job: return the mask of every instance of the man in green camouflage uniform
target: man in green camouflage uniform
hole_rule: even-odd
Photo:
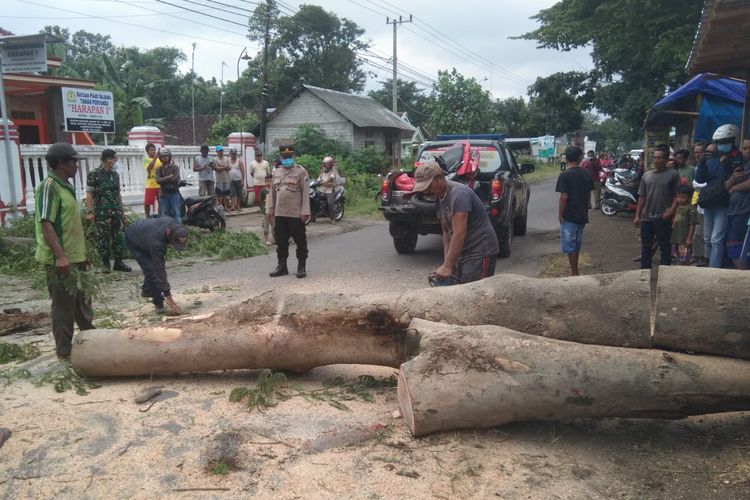
[[[125,247],[122,233],[124,218],[120,188],[120,181],[118,173],[112,169],[117,160],[115,151],[111,149],[105,149],[101,155],[101,166],[88,174],[86,192],[87,220],[95,225],[95,236],[104,272],[110,272],[110,257],[114,257],[114,265],[112,269],[129,273],[132,269],[123,262]]]

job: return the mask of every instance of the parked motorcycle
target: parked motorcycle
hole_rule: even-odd
[[[318,190],[319,185],[316,179],[309,182],[310,208],[311,214],[309,222],[313,222],[318,218],[329,218],[329,209],[326,194]],[[343,220],[346,200],[344,187],[339,185],[334,188],[334,203],[332,208],[334,216],[334,220],[338,221]]]
[[[180,192],[182,224],[187,225],[195,226],[213,231],[217,229],[225,229],[226,225],[224,214],[223,207],[215,204],[216,196],[195,196],[184,198]],[[180,187],[193,185],[184,180],[180,182]]]
[[[638,194],[638,189],[640,181],[636,173],[629,169],[615,169],[606,180],[602,194],[601,209],[604,214],[608,216],[613,216],[622,211],[626,211],[635,212],[637,204]]]

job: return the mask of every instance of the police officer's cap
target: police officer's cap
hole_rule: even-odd
[[[45,157],[48,162],[52,160],[81,159],[81,157],[73,146],[65,142],[59,142],[50,146],[47,151]]]
[[[293,155],[294,153],[294,146],[291,144],[285,144],[279,146],[279,150],[281,155]]]

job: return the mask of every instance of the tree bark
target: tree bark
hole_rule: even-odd
[[[582,417],[635,417],[680,418],[691,415],[750,409],[750,362],[711,356],[697,356],[653,350],[587,345],[529,335],[494,326],[452,326],[414,319],[410,328],[420,336],[418,355],[401,366],[398,384],[398,398],[404,418],[414,436],[450,429],[492,427],[515,421],[554,420]]]
[[[76,335],[71,361],[76,370],[91,376],[127,376],[249,368],[305,369],[327,364],[354,363],[397,366],[408,358],[407,327],[414,317],[461,325],[498,324],[535,334],[587,343],[599,343],[638,347],[649,347],[649,272],[634,271],[616,274],[556,279],[536,279],[513,275],[500,275],[468,285],[414,290],[409,292],[362,295],[326,294],[289,294],[270,292],[207,316],[174,321],[168,328],[157,327],[123,330],[86,330]]]
[[[661,266],[659,270],[656,293],[653,341],[654,346],[684,351],[720,355],[745,359],[750,359],[750,308],[748,304],[748,293],[750,289],[750,273],[734,270],[669,266]]]

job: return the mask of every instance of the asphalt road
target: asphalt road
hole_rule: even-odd
[[[335,291],[343,293],[365,293],[385,291],[400,291],[428,286],[427,276],[442,263],[442,243],[439,235],[420,236],[415,253],[408,256],[396,253],[384,219],[363,223],[346,222],[333,226],[326,221],[313,223],[308,229],[309,243],[308,278],[298,279],[292,275],[271,279],[268,274],[276,264],[275,247],[271,247],[269,255],[226,262],[201,262],[188,266],[178,263],[170,264],[169,276],[174,290],[194,289],[198,285],[210,288],[229,284],[228,300],[251,296],[275,288],[300,291]],[[496,272],[538,276],[540,256],[558,251],[557,197],[554,192],[555,179],[532,186],[529,209],[528,230],[526,236],[513,238],[511,258],[498,260]],[[296,263],[293,245],[289,261],[290,270],[294,270]],[[255,223],[249,223],[249,229],[253,229]],[[243,222],[234,222],[234,227]]]

